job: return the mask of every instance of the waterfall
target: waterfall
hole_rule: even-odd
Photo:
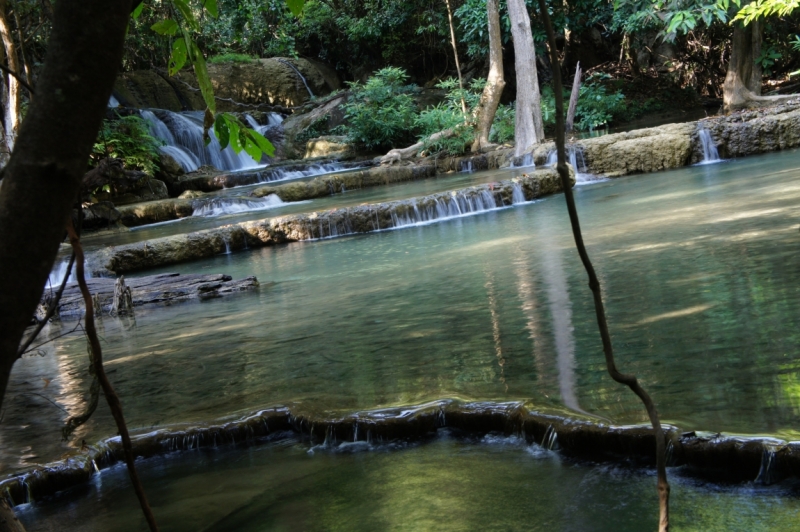
[[[112,95],[111,95],[108,103],[108,107],[111,108],[115,108],[120,106],[120,104],[118,100]]]
[[[495,196],[489,189],[478,190],[457,191],[390,203],[386,210],[380,209],[387,223],[381,223],[377,208],[374,212],[375,220],[372,225],[374,231],[425,225],[441,221],[464,217],[509,207],[499,196]],[[314,222],[311,231],[318,238],[332,238],[354,233],[349,212],[341,217],[320,217]],[[527,203],[520,183],[515,183],[512,188],[512,205]]]
[[[280,114],[276,113],[268,113],[267,124],[263,125],[259,124],[250,114],[245,115],[245,118],[249,126],[254,130],[263,135],[268,128],[279,125],[283,123],[283,118]]]
[[[529,152],[519,157],[514,158],[511,165],[511,168],[535,167],[534,157],[532,152]],[[518,165],[515,163],[519,163]]]
[[[221,170],[240,170],[259,166],[259,164],[243,151],[237,154],[229,147],[222,149],[212,130],[209,132],[211,140],[207,147],[203,138],[203,112],[195,112],[177,113],[163,110],[142,110],[141,115],[149,124],[151,135],[164,141],[166,145],[161,151],[174,157],[187,172],[195,171],[202,165],[209,165]]]
[[[700,139],[703,151],[703,160],[699,164],[712,164],[721,161],[716,145],[710,133],[707,129],[703,128],[698,131],[699,140]]]
[[[55,290],[60,286],[66,273],[69,262],[69,257],[67,257],[55,264],[48,278],[48,283],[45,288],[51,288]],[[75,282],[76,278],[75,279],[76,271],[74,265],[67,282]]]
[[[576,175],[576,184],[583,184],[602,180],[602,178],[586,172],[587,166],[585,160],[583,149],[579,146],[567,146],[567,158],[570,165],[574,168]],[[557,163],[557,151],[554,149],[549,152],[546,162],[547,166],[555,166]]]
[[[289,170],[281,168],[276,168],[260,173],[261,178],[259,182],[265,183],[267,182],[282,181],[322,175],[341,171],[348,168],[339,163],[326,163],[324,164],[316,164],[310,165],[301,170]],[[342,192],[344,188],[342,184]]]
[[[192,216],[217,216],[264,210],[280,207],[286,205],[276,194],[271,194],[263,198],[227,197],[219,197],[207,200],[200,201],[196,204]]]
[[[286,60],[282,59],[277,59],[277,61],[288,66],[293,69],[299,78],[301,79],[311,98],[315,97],[305,78],[299,70],[290,62]]]
[[[467,160],[461,161],[460,166],[460,171],[463,173],[472,173],[474,172],[473,167],[473,163],[471,159]]]

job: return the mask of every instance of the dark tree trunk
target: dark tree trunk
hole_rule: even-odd
[[[54,6],[54,22],[44,66],[37,88],[37,94],[21,127],[0,188],[0,322],[0,402],[4,394],[22,335],[34,312],[65,232],[65,227],[87,166],[88,157],[104,115],[114,80],[122,58],[124,36],[131,9],[131,0],[59,0]]]

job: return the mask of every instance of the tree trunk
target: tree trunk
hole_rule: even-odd
[[[451,43],[453,48],[459,83],[459,87],[463,93],[464,88],[463,83],[463,79],[460,64],[454,27],[453,17],[450,0],[445,0],[448,14],[449,25],[451,37]],[[467,111],[466,102],[464,97],[462,93],[461,100],[462,112],[466,115]]]
[[[760,53],[762,29],[762,25],[756,22],[751,22],[747,27],[738,22],[734,26],[728,70],[723,86],[723,102],[725,111],[730,112],[738,109],[768,106],[784,102],[796,97],[796,95],[766,96],[761,96],[761,68],[754,63]]]
[[[7,150],[11,152],[18,131],[20,118],[20,85],[17,79],[11,75],[7,75],[7,91],[3,111],[3,123],[5,131],[5,139]],[[8,67],[12,71],[20,75],[25,74],[20,71],[18,58],[10,26],[6,17],[7,5],[7,0],[0,0],[0,36],[2,40]]]
[[[59,0],[55,5],[54,22],[43,70],[38,81],[37,94],[21,127],[0,188],[0,335],[0,403],[4,394],[22,335],[34,312],[51,269],[83,176],[86,172],[88,157],[105,113],[115,77],[121,63],[124,37],[131,10],[131,0]]]
[[[490,55],[490,68],[485,87],[478,104],[475,114],[477,120],[475,138],[471,148],[473,152],[478,152],[483,148],[489,145],[489,134],[500,100],[505,83],[503,68],[502,47],[498,5],[497,0],[487,0],[488,27]]]
[[[531,151],[533,146],[544,139],[544,135],[536,61],[535,49],[531,31],[530,19],[524,0],[507,0],[508,8],[511,25],[515,55],[515,64],[517,84],[517,92],[515,121],[515,156],[519,157]]]
[[[580,68],[580,64],[579,61],[576,65],[576,70],[571,93],[566,121],[566,132],[569,133],[573,132],[575,113],[576,115],[577,105],[580,93],[581,77],[582,72]]]

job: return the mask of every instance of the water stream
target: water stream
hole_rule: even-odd
[[[637,398],[607,378],[584,272],[575,253],[562,195],[535,202],[400,230],[247,251],[168,268],[172,271],[257,275],[261,291],[207,302],[138,310],[134,319],[102,318],[100,324],[109,374],[123,399],[130,425],[143,431],[180,423],[201,423],[281,403],[314,412],[346,412],[453,397],[490,401],[529,400],[534,404],[601,415],[621,424],[647,421]],[[795,151],[588,184],[575,190],[585,237],[603,284],[619,366],[638,375],[656,399],[664,419],[683,428],[799,439],[800,391],[800,271],[797,260],[800,239],[800,152]],[[145,461],[142,468],[158,513],[171,530],[329,529],[334,527],[438,530],[542,528],[568,530],[641,530],[655,527],[655,490],[652,472],[561,461],[558,454],[501,438],[467,442],[444,435],[430,444],[395,447],[338,446],[308,454],[309,444],[290,439],[252,448],[193,451]],[[113,421],[104,408],[66,444],[60,443],[60,424],[83,407],[88,386],[85,339],[73,333],[43,347],[43,355],[20,359],[12,373],[0,441],[0,457],[7,472],[56,458],[67,449],[114,434]],[[676,472],[673,497],[675,525],[699,529],[792,530],[800,514],[792,485],[713,487]],[[49,530],[66,522],[83,523],[86,530],[137,529],[139,519],[122,470],[115,467],[79,493],[21,509],[30,530]],[[352,193],[313,201],[314,211],[385,194],[397,199],[419,196],[422,189],[497,177],[481,172]],[[45,333],[56,337],[72,325],[51,324]],[[768,476],[771,456],[765,454],[763,472]]]

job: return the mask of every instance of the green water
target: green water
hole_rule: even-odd
[[[135,320],[102,319],[101,331],[108,371],[122,399],[130,426],[140,429],[233,416],[275,404],[292,404],[302,411],[350,411],[450,397],[491,400],[529,399],[540,406],[562,405],[623,423],[647,421],[637,398],[607,378],[585,276],[573,248],[562,195],[529,204],[420,227],[249,251],[169,268],[174,271],[256,275],[263,285],[258,293],[137,311]],[[800,153],[792,152],[592,184],[575,189],[587,243],[603,284],[619,368],[639,375],[656,401],[664,419],[683,428],[797,438],[800,403]],[[373,519],[381,529],[520,529],[544,522],[563,530],[586,529],[585,523],[603,522],[606,530],[653,528],[651,478],[582,466],[531,459],[526,449],[447,442],[398,451],[308,458],[304,446],[149,461],[148,476],[176,521],[204,515],[201,494],[220,499],[218,514],[201,518],[210,530],[225,530],[227,519],[264,514],[252,529],[291,529],[366,528]],[[0,457],[6,471],[52,460],[71,448],[116,433],[104,406],[66,445],[59,442],[62,421],[82,408],[87,388],[85,340],[72,334],[43,347],[45,356],[24,358],[14,367],[0,437]],[[718,530],[790,530],[781,524],[796,516],[796,502],[781,495],[751,496],[747,488],[720,490],[690,484],[675,497],[684,497],[684,530],[713,530],[714,519],[734,519]],[[103,507],[87,530],[102,530],[113,512],[122,487],[107,488],[104,474],[101,487],[89,497],[31,509],[30,516],[86,516]],[[245,476],[250,457],[271,455]],[[422,185],[415,183],[393,189],[402,198]],[[208,491],[227,476],[230,489]],[[62,326],[52,325],[49,335],[64,333]],[[459,526],[461,517],[479,526]],[[244,513],[227,515],[234,506]]]
[[[444,436],[422,446],[377,448],[360,453],[308,452],[308,447],[289,440],[244,450],[207,452],[196,451],[140,462],[139,468],[161,530],[178,532],[379,530],[496,531],[640,531],[657,529],[657,504],[654,474],[617,466],[564,463],[556,454],[527,446],[511,438],[486,437],[479,440],[463,441]],[[672,529],[688,531],[787,531],[795,529],[800,515],[800,504],[794,483],[771,486],[711,486],[672,471]],[[147,529],[122,467],[104,473],[94,484],[45,504],[20,507],[16,510],[29,532],[71,530],[132,532]]]

